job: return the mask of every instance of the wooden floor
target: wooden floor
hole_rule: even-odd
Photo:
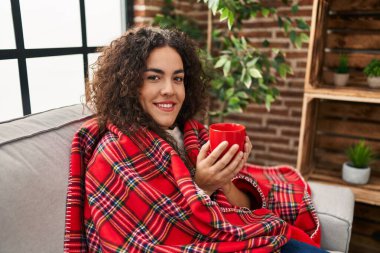
[[[360,203],[356,203],[355,205],[353,227],[351,240],[350,245],[349,253],[380,253],[380,206],[374,206]]]

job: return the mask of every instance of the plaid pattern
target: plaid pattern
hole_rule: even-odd
[[[297,217],[299,208],[298,209],[298,204],[293,198],[294,192],[292,184],[288,184],[282,183],[284,184],[274,184],[268,196],[268,209],[272,210],[274,213],[289,223],[293,224]],[[288,201],[282,202],[278,202],[277,199],[284,199]]]
[[[218,191],[210,198],[193,182],[189,171],[177,153],[164,141],[155,134],[143,128],[135,136],[127,136],[111,124],[107,126],[107,131],[100,136],[96,119],[92,119],[84,124],[74,137],[72,147],[66,214],[66,223],[64,252],[160,252],[164,253],[181,252],[197,253],[204,252],[275,252],[292,237],[315,245],[319,243],[319,225],[310,198],[310,193],[306,184],[294,169],[286,167],[276,168],[266,168],[249,165],[234,179],[234,183],[243,190],[250,193],[259,206],[253,210],[232,206],[227,200],[222,191]],[[200,148],[208,139],[208,132],[199,122],[192,120],[186,123],[184,131],[184,144],[189,159],[194,165]]]

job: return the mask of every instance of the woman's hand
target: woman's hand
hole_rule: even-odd
[[[205,191],[209,196],[215,191],[220,188],[224,190],[226,195],[231,190],[232,184],[231,179],[235,177],[243,167],[248,158],[252,148],[252,145],[248,137],[246,137],[244,152],[238,152],[238,145],[234,144],[219,160],[219,157],[227,147],[228,143],[225,141],[220,144],[207,156],[210,146],[209,142],[203,145],[197,158],[195,181],[199,187]]]
[[[243,168],[244,166],[244,165],[247,161],[251,152],[252,148],[252,144],[248,136],[246,136],[244,148],[243,163]],[[221,188],[225,194],[226,195],[228,196],[231,191],[234,187],[234,185],[231,180],[226,184],[221,187]]]
[[[252,150],[252,144],[248,136],[246,136],[245,139],[244,151],[244,155],[243,159],[244,159],[246,163],[248,159]]]

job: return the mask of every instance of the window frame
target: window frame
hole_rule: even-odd
[[[14,30],[16,49],[0,49],[0,60],[17,59],[19,75],[21,96],[22,102],[23,116],[31,114],[31,107],[29,87],[26,59],[29,58],[54,56],[58,56],[80,54],[83,56],[83,70],[85,79],[88,79],[88,54],[96,52],[98,47],[88,47],[87,42],[86,17],[85,12],[85,0],[79,0],[80,6],[80,19],[82,47],[45,48],[31,49],[26,49],[24,43],[24,38],[20,5],[19,0],[10,0]],[[133,17],[134,10],[133,1],[129,0],[121,0],[122,16],[125,21],[122,25],[124,30],[134,24],[134,15]]]

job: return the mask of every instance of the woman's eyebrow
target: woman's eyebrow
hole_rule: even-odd
[[[149,68],[147,69],[143,72],[148,72],[150,71],[155,72],[160,74],[164,74],[164,71],[160,69],[154,68]],[[172,73],[175,74],[184,73],[184,70],[183,69],[179,69],[177,70],[176,70]]]
[[[160,69],[154,68],[149,68],[145,70],[144,71],[144,72],[148,72],[149,71],[158,73],[163,74],[164,74],[164,71]]]
[[[182,69],[181,69],[174,71],[173,75],[174,74],[184,73],[184,70]]]

